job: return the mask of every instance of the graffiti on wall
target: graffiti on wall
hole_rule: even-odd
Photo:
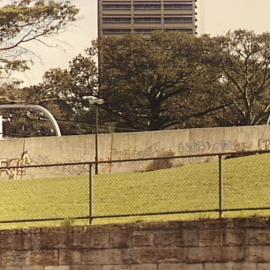
[[[258,149],[261,150],[270,150],[270,139],[259,139],[258,142]]]
[[[254,146],[253,142],[243,142],[227,140],[222,141],[218,141],[214,142],[208,141],[183,142],[177,144],[174,149],[165,149],[161,143],[154,143],[149,145],[143,149],[139,150],[139,151],[135,148],[121,149],[121,150],[113,148],[113,156],[123,159],[127,159],[135,157],[142,157],[151,156],[151,157],[159,155],[160,156],[165,152],[169,150],[176,155],[184,155],[203,154],[225,152],[237,152],[253,150],[253,146]],[[270,139],[269,141],[269,150],[270,148]]]
[[[178,148],[178,152],[181,154],[195,154],[208,153],[229,152],[235,152],[246,151],[251,150],[253,145],[252,142],[242,142],[226,140],[225,141],[215,142],[206,141],[196,142],[179,143]]]
[[[132,148],[126,148],[122,149],[112,148],[112,152],[115,157],[123,159],[128,159],[136,157],[155,156],[157,153],[166,151],[167,150],[162,147],[161,148],[161,143],[157,142],[159,143],[155,143],[151,144],[140,150],[137,150],[136,147]]]
[[[26,169],[24,168],[15,168],[18,166],[30,165],[31,163],[31,161],[28,154],[28,151],[24,151],[21,156],[20,158],[16,159],[0,158],[0,178],[3,174],[8,176],[8,179],[14,180],[17,178],[16,177],[25,175],[26,171]]]

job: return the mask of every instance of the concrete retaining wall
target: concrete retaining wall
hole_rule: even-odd
[[[245,150],[270,149],[270,128],[263,126],[258,126],[254,127],[238,127],[176,130],[164,131],[129,133],[99,134],[99,160],[126,159],[180,155],[188,155],[193,154],[240,151]],[[0,167],[7,165],[14,166],[20,162],[22,153],[27,151],[32,164],[64,163],[73,162],[94,161],[95,152],[95,139],[93,135],[81,136],[50,137],[38,138],[16,139],[0,141]],[[131,166],[131,170],[135,169]],[[3,171],[2,175],[6,174]]]
[[[220,220],[189,222],[159,223],[153,224],[133,224],[118,226],[70,227],[54,229],[35,229],[28,231],[0,231],[0,270],[7,270],[181,270],[270,270],[270,255],[269,251],[270,241],[270,224],[268,220],[260,219],[237,219],[235,220]]]
[[[193,129],[162,131],[130,133],[99,134],[99,154],[101,160],[118,159],[141,158],[157,156],[162,156],[167,153],[171,153],[176,155],[208,153],[228,151],[254,150],[259,149],[270,149],[270,127],[260,126],[254,127],[241,127]],[[24,150],[28,150],[29,155],[34,163],[44,163],[77,162],[94,160],[94,135],[83,135],[79,136],[49,137],[20,139],[15,139],[0,141],[0,159],[18,159]]]

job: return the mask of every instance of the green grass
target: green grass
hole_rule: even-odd
[[[121,222],[152,221],[186,219],[193,219],[205,217],[215,218],[219,215],[215,213],[171,215],[163,216],[159,213],[211,209],[218,209],[218,162],[191,164],[176,168],[140,173],[130,173],[99,175],[94,178],[93,185],[93,215],[98,216],[109,215],[107,216],[132,214],[157,213],[151,217],[139,217],[98,219],[94,222],[99,224]],[[0,228],[80,224],[87,224],[87,221],[73,221],[74,217],[87,216],[89,212],[89,187],[88,176],[83,176],[74,178],[68,177],[50,179],[30,180],[25,179],[0,182],[0,221],[13,220],[63,218],[67,220],[60,222],[56,222],[5,224],[1,224]],[[232,159],[224,161],[224,208],[270,207],[270,155],[258,155]],[[251,212],[232,212],[224,214],[228,216],[263,215],[268,215],[270,211],[253,211]]]

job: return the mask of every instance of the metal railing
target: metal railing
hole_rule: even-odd
[[[22,166],[0,166],[0,223],[26,223],[31,225],[37,222],[59,222],[66,225],[75,221],[84,224],[92,224],[96,222],[109,222],[128,221],[144,219],[153,219],[176,218],[186,214],[191,218],[211,216],[221,218],[225,215],[237,212],[248,211],[257,214],[270,209],[270,151],[252,151],[237,153],[233,152],[183,156],[173,156],[138,159],[104,161],[98,162],[100,175],[95,175],[95,162],[70,163]]]

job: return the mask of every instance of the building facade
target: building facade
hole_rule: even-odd
[[[134,33],[148,34],[154,31],[162,30],[167,31],[177,31],[190,33],[192,34],[196,34],[196,6],[195,4],[196,0],[98,0],[98,30],[99,36],[114,35],[120,35]]]

